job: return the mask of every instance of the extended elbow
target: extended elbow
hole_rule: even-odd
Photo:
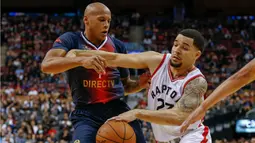
[[[43,73],[50,74],[56,74],[50,70],[52,69],[46,64],[46,63],[42,63],[40,68]]]
[[[43,63],[41,64],[41,68],[40,68],[43,73],[47,73],[48,69],[46,65]]]

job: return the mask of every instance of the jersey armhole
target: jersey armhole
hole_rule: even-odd
[[[153,77],[160,68],[164,62],[167,54],[164,54],[164,55],[160,63],[155,70],[151,76],[151,79]]]

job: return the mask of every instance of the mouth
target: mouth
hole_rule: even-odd
[[[101,32],[105,37],[108,33],[108,31],[105,31]]]
[[[181,59],[181,58],[175,55],[172,55],[172,59],[175,60],[176,60],[180,61]]]

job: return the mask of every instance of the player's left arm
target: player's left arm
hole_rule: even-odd
[[[156,111],[135,109],[135,117],[148,122],[152,122],[157,124],[168,125],[181,125],[184,120],[199,106],[203,99],[204,98],[202,96],[206,93],[207,89],[207,84],[206,80],[202,77],[197,77],[189,82],[184,89],[184,90],[183,94],[181,98],[172,109],[160,110]]]

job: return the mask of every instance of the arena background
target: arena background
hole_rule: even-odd
[[[86,0],[43,0],[39,1],[31,0],[3,0],[1,6],[1,100],[0,105],[1,111],[0,120],[1,130],[0,143],[11,142],[19,143],[48,142],[70,142],[72,133],[72,126],[67,116],[73,109],[69,89],[62,74],[56,75],[47,75],[40,72],[40,64],[47,50],[51,48],[53,42],[59,35],[67,31],[77,31],[84,28],[81,19],[85,6],[94,1]],[[113,17],[111,29],[109,34],[124,41],[129,53],[135,52],[137,53],[150,50],[166,53],[170,51],[177,32],[184,28],[195,28],[202,32],[207,41],[207,48],[204,54],[197,63],[208,81],[209,85],[208,95],[223,81],[255,57],[255,52],[255,0],[159,0],[155,1],[149,0],[102,0],[112,11]],[[209,126],[214,142],[248,143],[255,142],[255,126],[255,97],[255,86],[253,82],[218,104],[207,113],[204,123]],[[130,95],[125,99],[132,108],[146,108],[146,89],[139,93]],[[148,143],[154,143],[153,135],[149,123],[143,122],[143,131]],[[138,78],[136,77],[145,71],[130,69],[133,78]]]

